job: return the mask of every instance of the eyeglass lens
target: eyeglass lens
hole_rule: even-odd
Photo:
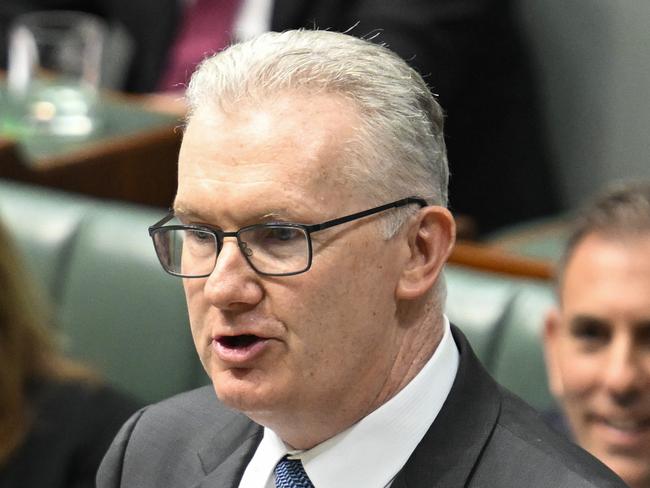
[[[299,227],[269,224],[247,227],[239,231],[238,238],[240,249],[254,269],[264,274],[289,274],[304,271],[309,267],[310,251],[309,237],[306,231]],[[167,271],[180,276],[189,277],[207,276],[212,273],[216,263],[217,256],[223,245],[212,232],[193,229],[163,228],[157,229],[153,237],[157,253],[161,262]]]

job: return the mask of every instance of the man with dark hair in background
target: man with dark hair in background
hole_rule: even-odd
[[[650,181],[638,183],[616,184],[584,208],[577,220],[560,266],[558,290],[559,310],[552,311],[547,318],[545,333],[546,354],[550,386],[564,413],[553,420],[558,426],[568,428],[577,442],[610,467],[632,488],[650,488]]]

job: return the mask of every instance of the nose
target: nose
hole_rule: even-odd
[[[615,402],[622,406],[626,406],[633,403],[639,398],[642,391],[644,378],[643,366],[640,363],[633,339],[630,335],[620,335],[614,337],[611,345],[605,370],[603,371],[605,387]]]
[[[262,300],[263,292],[257,273],[247,263],[235,238],[225,238],[221,251],[218,256],[214,270],[207,279],[204,289],[204,293],[207,299],[216,307],[223,310],[235,311],[253,308]]]

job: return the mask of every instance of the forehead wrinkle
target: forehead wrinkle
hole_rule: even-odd
[[[191,133],[200,132],[204,135],[209,132],[218,132],[224,139],[234,146],[239,146],[244,152],[249,148],[266,153],[269,161],[282,161],[276,156],[277,152],[299,148],[303,152],[307,152],[309,156],[308,160],[318,160],[319,153],[334,135],[332,131],[324,131],[319,133],[319,137],[312,139],[302,137],[305,122],[299,117],[295,117],[295,98],[288,97],[283,103],[276,97],[273,101],[256,107],[245,106],[230,114],[219,113],[207,114],[198,119],[194,116]],[[319,121],[316,117],[309,122],[313,126],[320,126]],[[230,160],[233,165],[238,165],[240,161],[234,157]],[[218,153],[219,148],[213,148]]]
[[[300,117],[295,117],[295,108],[298,98],[305,98],[304,103],[313,106],[311,99],[298,92],[275,97],[271,100],[258,106],[245,105],[232,113],[205,114],[201,117],[194,116],[192,120],[200,132],[217,131],[243,150],[239,158],[231,154],[229,159],[218,154],[218,148],[214,149],[221,162],[231,166],[238,166],[243,163],[255,165],[255,161],[243,157],[250,147],[250,152],[264,153],[268,164],[282,163],[282,158],[278,157],[278,153],[297,150],[305,156],[303,164],[294,168],[297,174],[318,171],[320,178],[336,178],[340,164],[344,161],[345,149],[351,141],[353,134],[349,134],[344,138],[340,129],[346,124],[339,124],[322,131],[315,131],[319,136],[313,139],[303,137],[305,121]],[[358,108],[338,96],[330,95],[325,97],[341,108],[335,114],[329,109],[323,112],[324,118],[320,118],[321,113],[317,111],[308,123],[314,128],[332,121],[332,117],[350,116],[354,119],[359,119]],[[323,151],[331,151],[337,147],[335,160],[326,160],[321,157]],[[324,171],[327,167],[333,171]]]
[[[289,191],[285,188],[282,192],[283,202],[272,202],[261,201],[257,203],[255,198],[251,198],[249,193],[241,205],[233,207],[228,205],[220,206],[218,199],[199,199],[200,203],[191,199],[186,202],[184,193],[179,193],[175,199],[173,208],[176,213],[183,216],[199,218],[207,221],[219,218],[225,218],[248,223],[260,223],[274,219],[279,220],[298,222],[314,220],[309,215],[313,205],[305,205],[305,195],[296,191]],[[231,199],[231,193],[239,193],[231,188],[225,192],[225,199]],[[191,192],[196,195],[195,191]]]
[[[215,164],[208,155],[196,159],[194,163],[185,163],[182,157],[179,167],[179,179],[188,178],[200,180],[202,184],[210,182],[220,184],[238,184],[243,185],[263,183],[275,184],[278,176],[290,177],[282,179],[281,183],[285,185],[292,180],[297,185],[306,184],[313,180],[319,182],[335,177],[336,171],[332,169],[333,164],[325,164],[321,157],[321,153],[326,151],[325,145],[313,144],[306,156],[303,151],[302,164],[288,166],[283,164],[284,157],[280,154],[287,151],[276,146],[269,145],[262,160],[256,159],[247,155],[219,155],[218,165],[226,170],[216,175],[212,169]],[[246,178],[238,178],[240,172]],[[283,170],[281,175],[277,173],[279,169]],[[257,147],[254,152],[259,153]]]
[[[296,214],[296,209],[309,207],[316,203],[334,206],[334,202],[328,202],[319,194],[318,190],[328,183],[332,183],[341,188],[345,186],[343,182],[339,182],[336,171],[330,170],[330,164],[320,164],[311,170],[308,164],[301,165],[297,168],[283,168],[270,162],[239,165],[242,169],[240,177],[235,166],[232,171],[215,174],[208,170],[194,171],[190,174],[186,172],[179,172],[179,195],[183,195],[184,189],[183,181],[191,182],[191,192],[206,195],[203,199],[205,205],[209,205],[215,200],[217,195],[222,195],[226,198],[236,198],[241,193],[246,193],[246,200],[255,200],[254,193],[265,193],[270,189],[277,193],[281,198],[282,202],[275,202],[279,211],[267,211],[269,218],[290,216]],[[259,171],[250,171],[250,167],[259,167]],[[277,167],[286,170],[281,174],[277,172]],[[311,204],[307,203],[305,199],[312,200]]]
[[[204,207],[204,214],[240,223],[253,213],[249,201],[266,218],[308,222],[332,218],[349,206],[349,200],[359,200],[359,195],[347,181],[341,170],[348,158],[345,150],[352,136],[350,132],[359,116],[354,107],[329,107],[314,109],[313,118],[295,110],[296,99],[285,98],[286,107],[270,104],[263,106],[259,110],[269,110],[275,123],[268,132],[252,133],[246,119],[245,108],[231,115],[217,114],[210,120],[194,115],[184,142],[179,168],[179,194],[185,199],[198,202]],[[256,200],[270,204],[268,195],[275,195],[272,199],[275,209],[264,208]],[[219,209],[219,198],[233,199],[232,204]],[[307,100],[309,108],[317,106],[312,100]],[[334,200],[330,194],[335,187],[337,196]]]

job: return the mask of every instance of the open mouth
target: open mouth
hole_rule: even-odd
[[[263,337],[252,334],[241,334],[237,335],[227,335],[215,337],[212,343],[213,350],[218,358],[228,364],[244,365],[262,355],[268,348],[271,341],[267,337]]]
[[[250,347],[263,339],[255,335],[247,334],[231,336],[222,336],[217,339],[217,342],[223,347],[230,349],[244,349]]]

